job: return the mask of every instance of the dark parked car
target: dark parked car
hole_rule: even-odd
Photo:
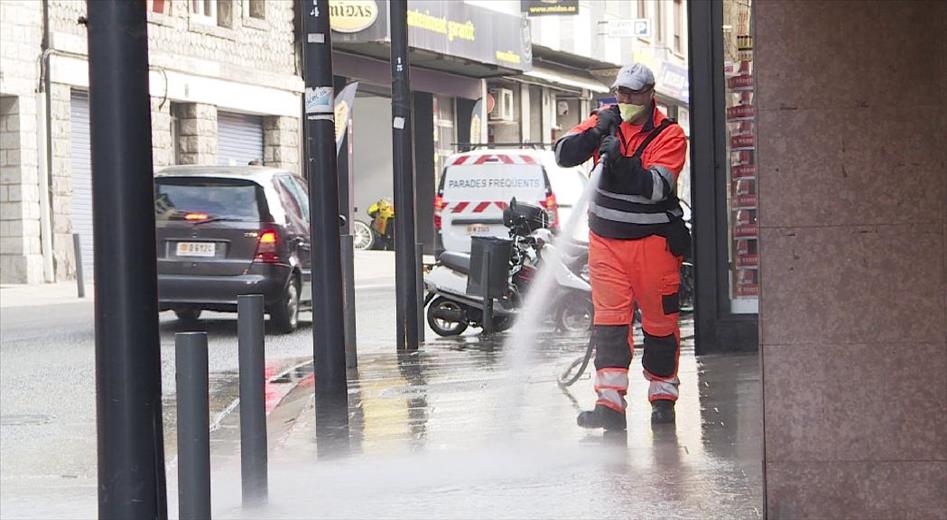
[[[237,296],[244,294],[263,294],[266,310],[278,331],[291,332],[297,328],[300,308],[309,303],[311,276],[311,243],[309,237],[309,204],[305,181],[288,172],[266,167],[181,166],[164,169],[157,174],[155,182],[159,303],[161,310],[172,310],[181,320],[197,320],[203,310],[233,312],[237,311]]]

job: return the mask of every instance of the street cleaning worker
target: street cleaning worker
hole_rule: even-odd
[[[581,427],[624,431],[628,372],[634,350],[632,324],[634,303],[640,308],[644,338],[643,368],[645,378],[650,382],[649,397],[652,407],[651,423],[670,423],[675,421],[674,405],[678,397],[679,380],[677,376],[680,345],[679,306],[680,265],[691,243],[677,195],[676,182],[685,161],[687,140],[682,128],[657,108],[654,96],[655,76],[646,66],[638,63],[621,68],[612,88],[618,104],[602,108],[557,141],[555,151],[558,164],[565,167],[575,166],[592,158],[605,161],[598,188],[589,204],[589,265],[595,314],[591,341],[596,349],[595,366],[596,370],[595,387],[598,397],[594,410],[581,412],[576,420]]]

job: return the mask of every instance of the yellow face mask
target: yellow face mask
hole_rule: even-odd
[[[623,103],[619,103],[618,105],[620,113],[622,120],[627,122],[632,120],[645,110],[646,105],[638,105]]]

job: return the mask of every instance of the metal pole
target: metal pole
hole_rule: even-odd
[[[484,247],[482,259],[482,266],[481,289],[483,300],[483,308],[482,329],[484,334],[491,334],[494,332],[493,321],[493,301],[490,290],[490,272],[492,251],[490,247]]]
[[[337,154],[337,164],[340,214],[345,217],[341,230],[340,244],[343,285],[345,346],[346,368],[350,369],[357,368],[357,344],[354,269],[354,241],[351,231],[351,225],[355,216],[353,212],[354,198],[348,141],[348,128],[351,123],[350,116],[346,115],[348,119],[345,132],[345,136],[341,138],[341,146]],[[336,91],[340,91],[346,87],[346,78],[339,76],[335,76],[332,81]]]
[[[81,253],[81,239],[79,233],[74,233],[73,235],[74,254],[76,262],[76,270],[77,292],[78,298],[85,298],[84,269]]]
[[[298,6],[303,16],[303,43],[305,91],[305,134],[311,214],[311,235],[313,239],[313,352],[316,377],[315,396],[317,448],[320,456],[347,449],[349,440],[344,308],[340,251],[338,184],[335,140],[332,53],[328,0],[299,0]]]
[[[354,272],[354,237],[350,234],[343,234],[341,238],[341,253],[344,282],[343,289],[345,341],[345,349],[346,369],[357,368],[357,343]]]
[[[254,506],[266,503],[268,491],[267,454],[267,437],[264,393],[265,387],[264,303],[262,295],[238,295],[238,315],[239,387],[242,497],[244,506]]]
[[[208,379],[208,345],[206,332],[189,332],[175,334],[175,346],[177,421],[179,519],[184,520],[209,520],[211,516]]]
[[[407,14],[407,0],[391,0],[389,4],[390,16],[392,86],[393,168],[394,203],[397,213],[395,221],[397,349],[402,350],[416,350],[418,346],[418,314],[417,279],[418,272],[415,253],[415,211],[412,145],[411,98],[409,75]]]
[[[425,314],[424,310],[423,263],[423,243],[416,243],[416,260],[418,268],[418,274],[416,278],[416,291],[418,304],[417,305],[418,335],[418,339],[419,343],[425,343]]]
[[[91,164],[93,175],[93,211],[95,239],[95,360],[98,478],[98,513],[100,518],[167,518],[167,513],[161,402],[161,369],[158,321],[154,211],[141,211],[154,205],[147,25],[145,3],[120,0],[88,1],[87,7],[90,98]]]

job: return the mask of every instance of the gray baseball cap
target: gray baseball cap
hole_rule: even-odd
[[[640,91],[655,86],[655,81],[654,76],[651,70],[645,65],[638,63],[633,64],[621,68],[611,88],[624,87],[636,91]]]

